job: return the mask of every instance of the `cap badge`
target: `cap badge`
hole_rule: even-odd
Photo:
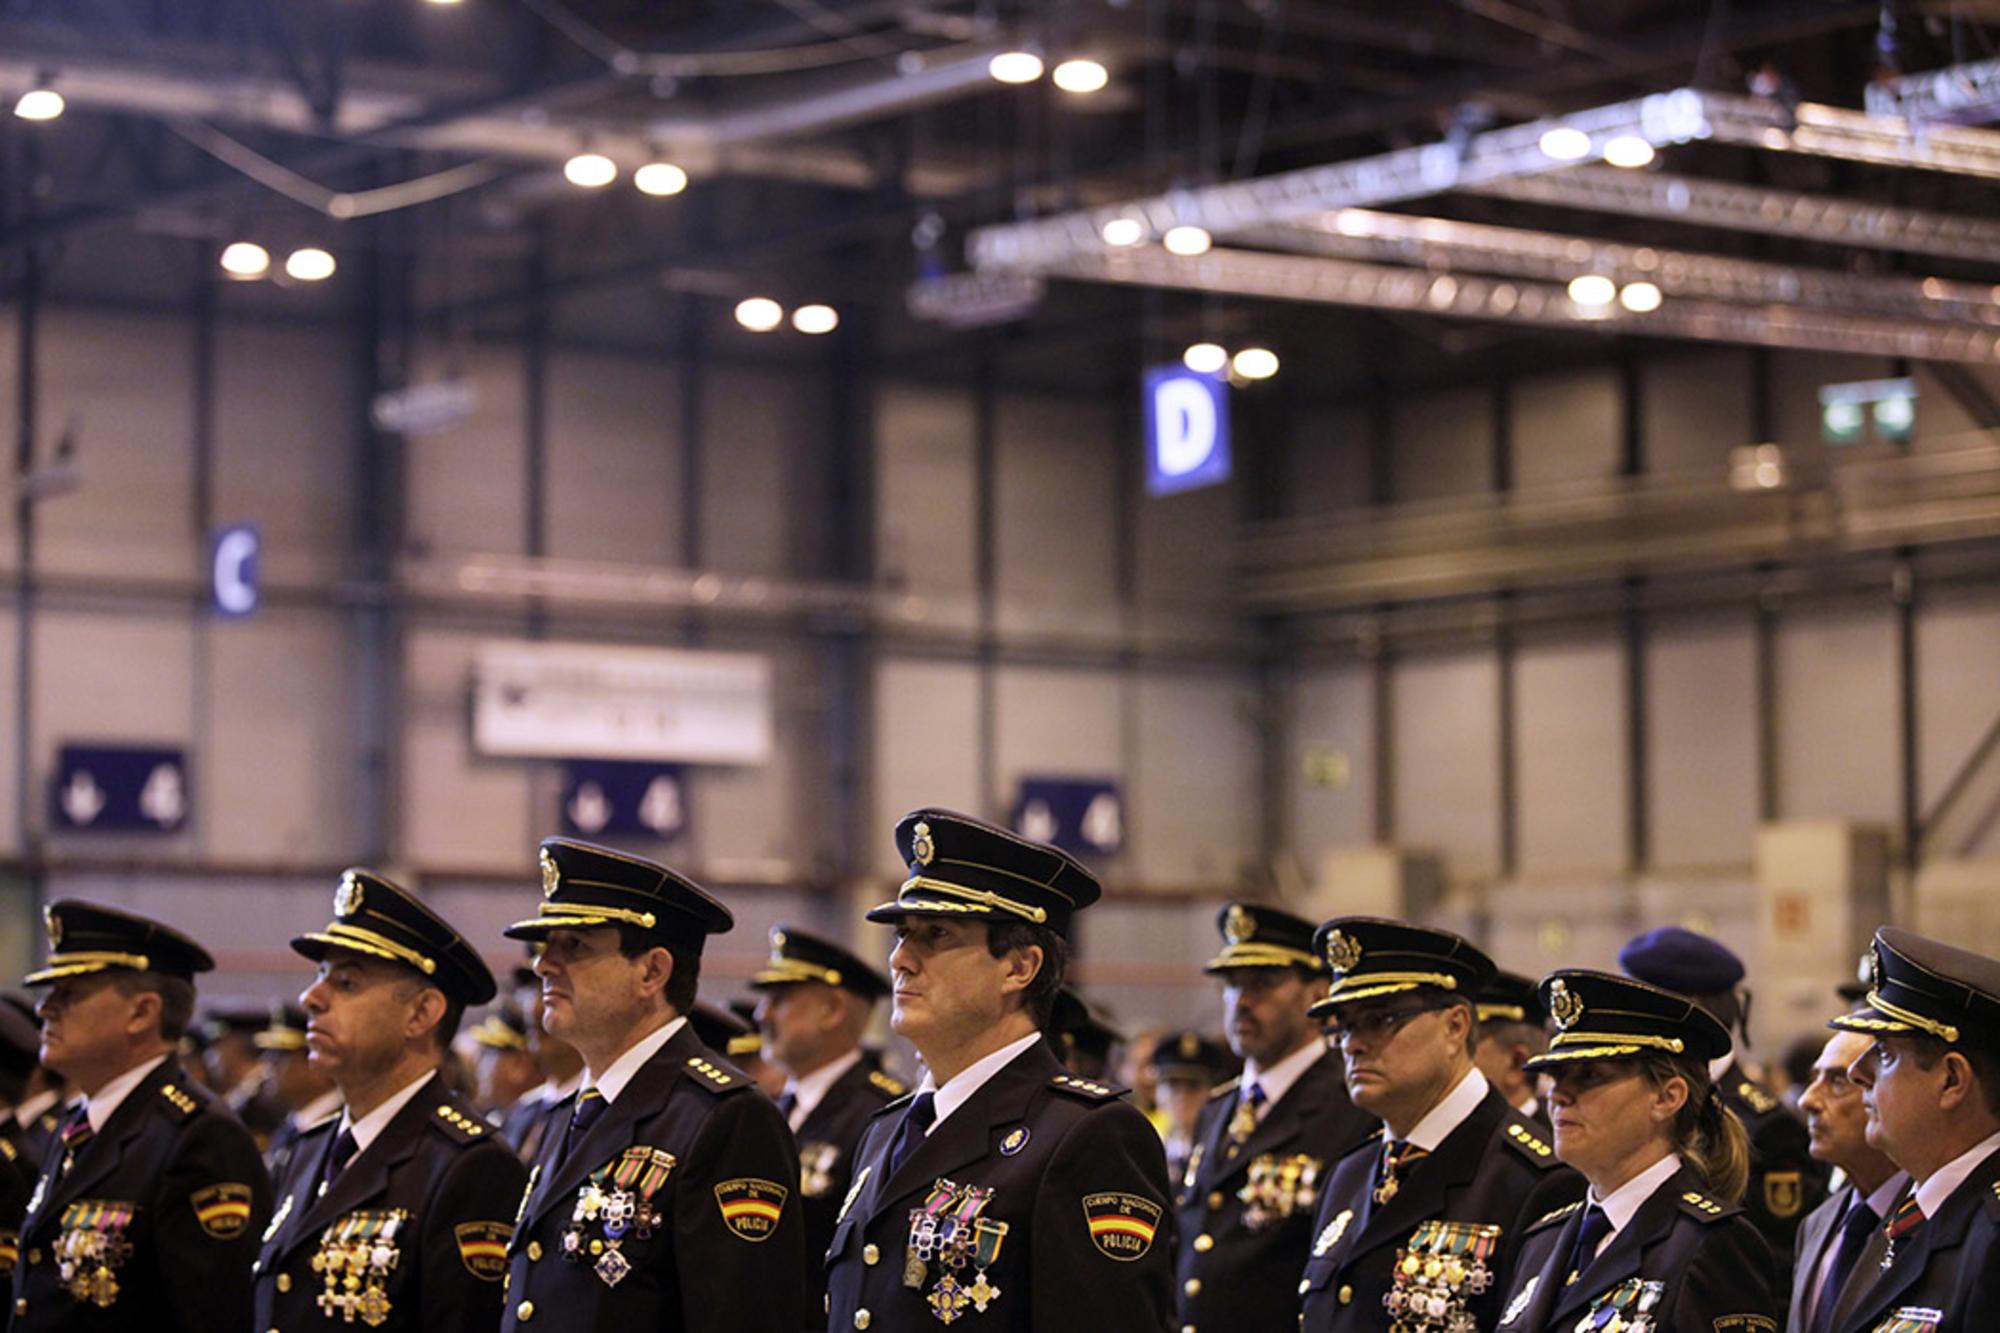
[[[560,887],[560,871],[553,857],[547,849],[542,848],[539,855],[539,862],[542,880],[542,889],[545,899],[553,897]]]
[[[920,865],[928,866],[935,857],[935,848],[930,828],[926,822],[919,822],[912,829],[911,853]]]
[[[1879,993],[1881,986],[1881,958],[1879,949],[1871,948],[1866,957],[1866,980],[1870,990]]]
[[[1363,954],[1361,942],[1336,929],[1328,937],[1325,952],[1329,967],[1334,974],[1345,974],[1357,966]]]
[[[1197,1034],[1190,1032],[1186,1032],[1180,1037],[1179,1048],[1182,1058],[1192,1060],[1200,1054],[1200,1040]]]
[[[63,933],[63,927],[60,917],[51,909],[45,909],[45,926],[51,948],[56,948],[60,946]]]
[[[1233,904],[1225,914],[1223,925],[1224,934],[1227,942],[1232,945],[1239,945],[1253,938],[1256,930],[1255,918],[1240,904]]]
[[[1582,1015],[1585,1008],[1582,998],[1570,991],[1565,981],[1558,979],[1550,982],[1548,995],[1550,1014],[1560,1029],[1568,1030]]]
[[[787,940],[785,933],[781,930],[773,928],[770,933],[769,938],[770,951],[769,960],[774,965],[786,961],[784,951]]]
[[[334,896],[334,912],[337,917],[350,917],[358,913],[362,905],[364,896],[362,884],[353,871],[345,872]]]

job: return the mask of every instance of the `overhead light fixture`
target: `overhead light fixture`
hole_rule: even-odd
[[[18,118],[33,121],[50,121],[63,115],[66,104],[62,96],[44,82],[22,94],[15,104],[14,113]]]
[[[320,282],[332,276],[337,266],[334,257],[326,250],[315,247],[306,247],[292,251],[285,261],[285,272],[288,277],[301,282]]]
[[[1031,83],[1040,78],[1044,70],[1044,62],[1037,53],[1026,50],[1015,50],[997,54],[989,61],[988,70],[990,76],[998,82],[1017,85]]]
[[[1581,308],[1598,309],[1609,305],[1617,296],[1618,290],[1612,279],[1600,274],[1585,274],[1572,279],[1567,289],[1571,301]]]
[[[654,197],[665,197],[679,194],[685,190],[689,182],[688,173],[675,163],[654,160],[639,167],[633,177],[634,184],[641,192]]]
[[[1213,342],[1199,342],[1186,347],[1182,360],[1187,369],[1202,374],[1218,374],[1229,364],[1229,355],[1225,348]]]
[[[798,307],[792,314],[791,321],[793,328],[800,333],[810,335],[820,335],[832,332],[839,325],[839,315],[833,307],[823,304],[809,304]]]
[[[1630,169],[1642,168],[1655,160],[1656,153],[1652,144],[1644,138],[1636,135],[1619,135],[1606,142],[1603,154],[1604,160],[1612,166]]]
[[[607,185],[616,179],[618,172],[616,164],[608,157],[595,152],[581,152],[566,160],[563,170],[565,178],[572,184],[584,188],[599,188]]]
[[[1644,314],[1659,309],[1663,300],[1661,289],[1654,283],[1643,281],[1627,283],[1619,292],[1618,301],[1628,311]]]
[[[1059,89],[1069,93],[1081,95],[1097,92],[1107,86],[1109,77],[1107,68],[1096,60],[1085,58],[1072,58],[1059,63],[1052,72],[1052,80]]]
[[[1570,126],[1560,126],[1546,131],[1539,140],[1540,151],[1550,159],[1563,162],[1581,161],[1592,153],[1591,137],[1583,131]]]
[[[1168,230],[1162,238],[1163,247],[1173,254],[1190,257],[1204,254],[1212,247],[1212,238],[1209,232],[1199,226],[1179,225]]]
[[[427,0],[427,3],[439,6],[450,6],[459,4],[462,0]]]
[[[270,269],[270,255],[264,247],[253,242],[239,241],[230,244],[223,249],[219,260],[220,266],[231,278],[239,280],[254,280],[264,277]]]
[[[1118,217],[1105,222],[1099,231],[1104,243],[1113,247],[1126,248],[1140,244],[1145,238],[1145,225],[1137,219],[1130,217]]]
[[[738,324],[746,330],[761,333],[773,331],[784,322],[784,310],[777,301],[764,297],[752,297],[739,302],[734,313]]]
[[[1266,348],[1250,347],[1238,351],[1231,360],[1231,367],[1236,375],[1246,380],[1262,380],[1272,378],[1279,370],[1279,360],[1275,353]]]

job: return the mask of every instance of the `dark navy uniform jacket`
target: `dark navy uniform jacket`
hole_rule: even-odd
[[[1684,1165],[1652,1195],[1571,1284],[1567,1280],[1585,1210],[1581,1202],[1556,1210],[1529,1227],[1498,1328],[1501,1333],[1529,1333],[1578,1327],[1601,1328],[1617,1316],[1628,1327],[1637,1313],[1651,1317],[1655,1333],[1775,1333],[1782,1327],[1775,1310],[1772,1256],[1744,1209],[1713,1200],[1695,1169]]]
[[[1051,1046],[1042,1040],[1020,1053],[941,1122],[893,1173],[886,1161],[909,1101],[893,1102],[874,1117],[857,1154],[857,1171],[827,1255],[831,1329],[930,1331],[942,1326],[934,1302],[952,1301],[953,1322],[968,1330],[1090,1330],[1094,1333],[1159,1333],[1171,1326],[1173,1227],[1163,1148],[1152,1125],[1112,1087],[1069,1074]],[[956,1268],[936,1249],[918,1272],[911,1269],[912,1213],[942,1191],[942,1183],[992,1192],[978,1216],[999,1239],[998,1252],[983,1270],[967,1255]],[[983,1292],[985,1309],[952,1298]]]
[[[1490,1087],[1486,1096],[1431,1154],[1398,1172],[1399,1189],[1384,1203],[1374,1202],[1383,1145],[1377,1140],[1352,1153],[1337,1165],[1319,1204],[1313,1244],[1301,1286],[1304,1329],[1312,1333],[1374,1331],[1386,1333],[1399,1321],[1385,1304],[1406,1247],[1424,1223],[1445,1222],[1497,1229],[1485,1266],[1491,1278],[1481,1293],[1466,1289],[1462,1298],[1480,1330],[1492,1328],[1513,1273],[1525,1227],[1551,1210],[1584,1195],[1584,1180],[1558,1160],[1537,1127]]]
[[[562,1155],[565,1124],[552,1124],[524,1195],[510,1254],[503,1330],[613,1330],[620,1333],[696,1330],[700,1333],[794,1333],[803,1326],[807,1282],[796,1147],[783,1117],[747,1076],[705,1045],[684,1024],[633,1076],[597,1121]],[[620,1222],[601,1203],[615,1192],[628,1196],[636,1214]]]
[[[65,1150],[60,1140],[51,1143],[21,1230],[19,1260],[14,1273],[12,1330],[108,1333],[113,1330],[195,1333],[247,1329],[251,1319],[251,1271],[259,1236],[271,1213],[271,1191],[255,1141],[217,1096],[189,1078],[171,1056],[140,1080],[97,1134],[77,1150],[68,1172],[61,1171]],[[86,1246],[99,1248],[107,1257],[85,1264],[65,1259],[63,1252]],[[60,1272],[65,1261],[72,1265],[70,1281]]]
[[[899,1081],[879,1070],[864,1057],[841,1074],[800,1123],[796,1134],[809,1285],[805,1328],[825,1328],[826,1289],[823,1259],[831,1243],[840,1208],[853,1181],[855,1153],[871,1118],[884,1106],[909,1091]]]
[[[490,1333],[500,1322],[505,1251],[527,1171],[474,1112],[471,1104],[433,1075],[321,1192],[341,1118],[337,1116],[302,1135],[291,1158],[291,1169],[276,1191],[279,1202],[256,1262],[254,1330],[290,1333],[353,1327]],[[379,1271],[363,1270],[351,1294],[340,1285],[350,1271],[343,1258],[366,1241],[370,1250],[385,1244],[391,1264]],[[336,1300],[322,1306],[330,1270],[334,1276]]]
[[[1248,1139],[1232,1153],[1227,1125],[1238,1107],[1238,1083],[1234,1079],[1213,1093],[1197,1123],[1194,1145],[1176,1197],[1179,1232],[1176,1272],[1179,1327],[1205,1333],[1240,1328],[1278,1328],[1295,1321],[1299,1305],[1298,1281],[1313,1242],[1316,1206],[1337,1162],[1379,1131],[1379,1122],[1351,1104],[1345,1089],[1340,1056],[1331,1050],[1308,1066],[1282,1097],[1270,1104]]]
[[[1807,1216],[1829,1196],[1830,1168],[1810,1156],[1810,1135],[1802,1119],[1750,1079],[1733,1063],[1715,1084],[1725,1104],[1742,1122],[1751,1147],[1751,1174],[1742,1209],[1763,1236],[1773,1256],[1779,1321],[1783,1325],[1792,1287],[1792,1266],[1798,1231]]]
[[[1865,1295],[1845,1310],[1836,1333],[1868,1333],[1884,1327],[1907,1333],[1958,1333],[2000,1326],[2000,1150],[1987,1157],[1947,1198],[1936,1215],[1895,1241],[1890,1268],[1878,1272]]]

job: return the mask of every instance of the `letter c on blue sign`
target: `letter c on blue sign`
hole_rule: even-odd
[[[1172,366],[1153,369],[1145,377],[1148,489],[1153,495],[1164,495],[1225,481],[1230,473],[1227,386],[1221,379]]]
[[[257,566],[260,542],[257,530],[251,526],[235,526],[220,530],[214,540],[212,558],[212,582],[213,604],[217,613],[225,617],[248,616],[257,609],[259,598]]]

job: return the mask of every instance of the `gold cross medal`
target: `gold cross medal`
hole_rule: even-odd
[[[1002,1292],[988,1280],[987,1271],[997,1259],[1009,1228],[1009,1224],[981,1218],[975,1222],[975,1282],[966,1292],[976,1312],[983,1314]]]

